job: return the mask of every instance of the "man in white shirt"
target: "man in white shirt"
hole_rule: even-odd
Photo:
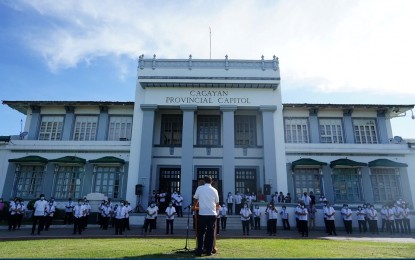
[[[254,221],[254,226],[255,230],[260,230],[260,224],[261,212],[259,208],[259,205],[256,205],[253,211]]]
[[[78,231],[79,234],[81,234],[83,229],[83,219],[85,212],[85,207],[82,203],[82,201],[80,198],[77,205],[73,207],[74,224],[73,233],[74,235]]]
[[[227,197],[226,201],[228,206],[227,205],[229,215],[232,215],[233,213],[233,204],[234,200],[233,196],[231,192],[229,192],[227,196]]]
[[[227,216],[228,208],[227,208],[225,203],[222,204],[224,205],[220,208],[219,213],[220,217],[221,225],[222,230],[226,230],[227,218]]]
[[[306,208],[310,208],[309,207],[311,201],[311,197],[309,196],[308,196],[307,192],[304,192],[301,198],[301,199],[303,202]]]
[[[335,216],[335,211],[333,207],[332,208],[330,204],[327,200],[326,205],[326,207],[324,207],[324,216],[326,217],[328,232],[329,235],[333,235],[337,236],[336,230],[335,227],[335,219],[334,214]]]
[[[50,200],[46,208],[45,221],[45,231],[48,231],[53,219],[56,209],[52,200]]]
[[[169,234],[169,228],[170,230],[170,234],[174,234],[173,233],[174,215],[176,214],[176,210],[174,206],[173,208],[173,204],[171,201],[165,211],[166,217],[166,234]]]
[[[378,215],[377,211],[374,207],[374,205],[369,205],[368,215],[369,221],[369,228],[371,233],[374,234],[379,234],[378,227]]]
[[[363,211],[363,208],[360,206],[358,206],[358,210],[356,212],[358,222],[359,230],[360,233],[365,232],[367,231],[366,220],[365,222],[366,211]]]
[[[396,202],[398,203],[395,203],[393,209],[394,213],[395,221],[396,232],[399,233],[399,232],[404,233],[404,231],[402,219],[403,210],[400,202]]]
[[[65,205],[65,210],[64,225],[68,224],[72,224],[73,209],[75,205],[75,204],[70,197]]]
[[[299,220],[300,232],[302,233],[302,237],[308,237],[308,211],[303,202],[300,204],[300,208],[297,212]]]
[[[183,211],[182,207],[183,203],[183,198],[180,193],[181,192],[179,192],[176,197],[176,201],[175,206],[178,218],[179,217],[183,217]]]
[[[215,226],[217,214],[217,209],[219,206],[219,196],[217,190],[211,185],[212,179],[208,176],[204,176],[204,182],[205,184],[198,187],[194,195],[194,199],[198,200],[199,207],[197,227],[198,232],[197,237],[197,247],[196,256],[202,256],[203,246],[206,245],[206,255],[211,255],[213,251],[214,239]]]
[[[242,197],[240,193],[238,191],[235,196],[235,214],[238,214],[240,211],[242,207]]]
[[[248,208],[248,204],[245,203],[243,208],[240,211],[242,225],[243,231],[243,235],[249,235],[249,223],[252,213],[249,207]]]
[[[149,226],[149,232],[151,232],[153,228],[154,229],[158,211],[160,209],[156,206],[155,202],[151,202],[149,207],[147,208],[146,212],[146,216],[144,224],[144,231],[146,234]]]
[[[114,207],[115,217],[115,235],[122,235],[122,234],[124,227],[125,218],[127,210],[127,207],[125,206],[125,202],[120,202],[120,204],[118,204]]]
[[[34,207],[33,220],[32,231],[31,233],[33,236],[36,229],[36,225],[38,224],[38,229],[37,234],[41,234],[39,233],[43,230],[45,219],[44,221],[47,204],[47,200],[46,202],[44,194],[40,194],[40,199],[35,202]]]
[[[352,212],[350,208],[349,210],[348,204],[343,204],[343,208],[341,210],[341,215],[342,215],[345,228],[347,234],[352,234]]]

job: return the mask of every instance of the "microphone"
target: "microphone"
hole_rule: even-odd
[[[187,205],[189,206],[184,207],[184,209],[191,208],[192,204]]]

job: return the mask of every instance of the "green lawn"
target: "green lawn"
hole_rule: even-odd
[[[185,245],[185,239],[151,238],[118,238],[116,239],[59,239],[15,241],[0,241],[0,247],[1,257],[14,258],[133,258],[137,257],[156,258],[194,258],[194,253],[187,253],[181,250]],[[221,239],[217,241],[218,253],[212,258],[415,258],[415,243],[395,243],[348,241],[340,241],[309,239]],[[195,240],[190,238],[189,243],[190,248],[195,248]]]

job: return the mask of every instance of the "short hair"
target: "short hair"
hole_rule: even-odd
[[[212,181],[212,178],[209,176],[204,176],[203,180],[204,180],[205,183],[209,183],[209,185]]]

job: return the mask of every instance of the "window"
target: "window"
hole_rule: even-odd
[[[132,117],[124,117],[112,116],[114,117],[110,117],[110,120],[108,132],[108,140],[113,141],[122,141],[122,140],[126,141],[131,140],[132,124]]]
[[[97,166],[96,169],[95,175],[94,192],[101,193],[107,196],[107,197],[116,199],[120,197],[121,184],[120,181],[120,167],[116,166]]]
[[[40,126],[38,139],[41,140],[61,140],[64,116],[43,116],[41,122]]]
[[[13,193],[14,197],[29,198],[37,198],[42,192],[42,186],[44,175],[45,167],[43,166],[26,165],[22,166],[18,165],[16,171],[15,181]]]
[[[97,125],[98,117],[96,116],[77,116],[76,119],[74,131],[73,140],[78,141],[88,141],[95,140],[96,138]]]
[[[309,143],[308,119],[292,118],[286,118],[285,121],[285,134],[286,142],[289,143]]]
[[[370,177],[371,177],[372,188],[375,202],[386,202],[395,201],[401,197],[400,180],[399,171],[394,168],[371,168],[371,173]]]
[[[378,143],[376,126],[375,124],[375,120],[373,119],[355,119],[354,121],[353,119],[354,126],[354,130],[356,143],[361,144],[374,144]]]
[[[357,169],[353,168],[334,168],[332,177],[333,183],[335,202],[359,202],[363,201],[361,190],[361,179]]]
[[[160,144],[164,145],[181,145],[182,141],[183,116],[181,115],[162,115],[161,138]]]
[[[171,194],[175,192],[180,192],[180,187],[181,169],[179,168],[162,168],[160,169],[159,190],[163,191]]]
[[[235,116],[235,127],[234,125],[235,131],[235,146],[255,146],[256,144],[256,117],[254,116]]]
[[[220,145],[220,117],[218,116],[199,116],[198,119],[198,145],[216,146]]]
[[[297,200],[300,199],[304,192],[307,192],[309,195],[312,190],[315,196],[322,194],[320,169],[318,168],[295,168],[293,177],[294,177],[295,192],[297,197],[296,196]]]
[[[257,194],[257,185],[256,170],[254,169],[236,169],[235,172],[235,190],[236,194],[238,192],[242,194],[251,193]]]
[[[320,142],[323,143],[343,143],[343,132],[341,119],[321,119],[319,120],[320,128]]]
[[[57,172],[55,172],[55,190],[54,195],[56,199],[68,199],[69,197],[74,198],[80,198],[81,194],[81,172],[83,171],[83,167],[75,166],[58,166]]]

